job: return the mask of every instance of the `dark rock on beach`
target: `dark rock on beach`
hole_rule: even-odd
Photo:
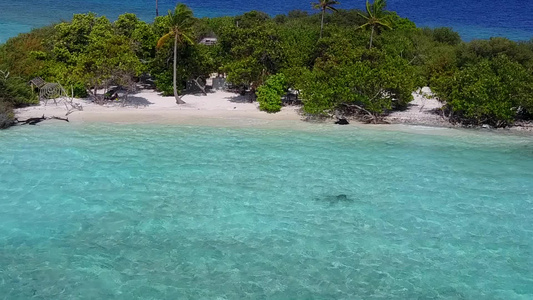
[[[335,123],[335,124],[342,125],[347,125],[349,124],[348,120],[344,118],[342,118],[338,119]]]

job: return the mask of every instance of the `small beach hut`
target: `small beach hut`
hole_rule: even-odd
[[[61,98],[68,99],[69,97],[66,92],[64,88],[58,83],[48,83],[40,77],[32,78],[29,83],[33,89],[31,90],[38,89],[39,91],[39,101],[44,101],[46,106],[49,99],[52,99],[57,106],[57,99]]]

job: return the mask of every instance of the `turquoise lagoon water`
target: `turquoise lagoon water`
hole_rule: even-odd
[[[211,128],[155,125],[86,126],[50,125],[22,127],[0,132],[0,299],[413,299],[533,299],[533,141],[531,136],[503,136],[497,134],[427,129],[440,135],[317,125],[305,130]]]

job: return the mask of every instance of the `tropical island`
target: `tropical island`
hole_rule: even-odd
[[[146,23],[133,14],[120,15],[116,21],[91,13],[74,15],[71,21],[40,28],[10,39],[0,47],[0,128],[10,127],[17,121],[13,108],[30,107],[18,111],[27,118],[41,112],[43,107],[31,110],[44,101],[48,102],[47,112],[77,115],[79,110],[91,111],[85,118],[96,120],[108,111],[96,107],[113,107],[113,116],[124,113],[123,106],[155,106],[159,117],[179,118],[175,111],[190,110],[189,117],[206,117],[198,112],[205,103],[218,108],[210,114],[234,110],[231,116],[290,119],[353,119],[368,123],[391,122],[390,114],[410,110],[414,99],[419,101],[416,111],[425,108],[422,99],[429,97],[440,104],[425,109],[442,123],[428,125],[486,126],[502,128],[530,123],[533,117],[533,42],[516,42],[503,38],[465,42],[450,28],[419,28],[412,22],[387,9],[385,0],[367,2],[366,11],[336,9],[337,1],[321,0],[314,5],[317,15],[297,10],[273,17],[258,11],[252,11],[235,17],[196,18],[186,5],[179,4],[165,16],[157,16],[152,23]],[[50,99],[69,98],[54,110]],[[44,95],[41,91],[46,83],[52,83],[52,92]],[[130,114],[126,121],[138,121],[138,114]],[[216,86],[227,91],[214,92]]]
[[[386,7],[383,0],[371,0],[363,10],[341,10],[334,0],[314,2],[315,14],[296,10],[276,17],[254,11],[235,16],[197,19],[187,6],[179,4],[167,15],[140,19],[154,13],[152,1],[127,1],[128,9],[136,7],[138,14],[121,14],[125,1],[88,1],[30,1],[34,6],[23,12],[27,1],[4,1],[1,20],[26,16],[39,20],[38,11],[49,8],[58,14],[67,3],[69,15],[74,6],[93,7],[117,20],[89,13],[12,38],[0,46],[0,125],[11,129],[0,131],[0,294],[3,299],[533,299],[533,171],[533,132],[515,133],[530,128],[533,109],[533,41],[518,42],[503,38],[465,41],[451,28],[421,28]],[[528,7],[519,1],[504,7],[485,0],[486,14],[501,6],[504,16],[517,7],[525,9],[505,23],[520,26]],[[267,4],[257,1],[201,2],[197,5],[231,13],[227,6]],[[450,9],[444,15],[456,14],[457,6],[475,7],[471,2],[441,3]],[[456,130],[450,126],[503,129]],[[296,2],[280,1],[267,3],[288,6]],[[144,15],[138,8],[151,9]]]

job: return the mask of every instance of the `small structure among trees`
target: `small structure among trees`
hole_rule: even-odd
[[[67,115],[76,110],[83,110],[81,104],[74,103],[72,97],[68,95],[66,91],[61,84],[57,83],[49,83],[40,77],[36,77],[29,81],[33,91],[36,87],[39,91],[39,102],[43,101],[46,107],[48,100],[53,100],[56,105],[58,104],[58,99],[63,101],[67,109]]]
[[[64,88],[58,83],[46,83],[45,85],[40,88],[39,89],[39,99],[40,101],[44,101],[45,105],[47,105],[48,100],[52,99],[57,106],[57,99],[63,99],[68,100],[69,98]]]
[[[41,77],[37,77],[30,80],[29,84],[31,85],[32,89],[39,88],[40,88],[46,84],[46,83]]]
[[[37,89],[39,90],[39,101],[44,101],[45,105],[47,105],[48,100],[52,99],[57,106],[57,99],[70,99],[66,92],[64,88],[58,83],[48,83],[40,77],[36,77],[29,81],[32,88],[32,90]]]
[[[212,46],[217,44],[218,40],[216,37],[205,37],[198,43],[200,44],[208,46]]]

